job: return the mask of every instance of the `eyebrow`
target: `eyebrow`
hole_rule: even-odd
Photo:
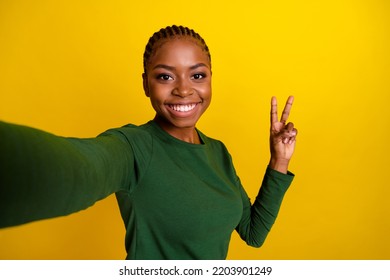
[[[161,68],[163,69],[166,69],[171,71],[175,70],[175,67],[164,64],[159,64],[152,68],[154,69],[152,70]],[[209,67],[204,63],[198,63],[190,67],[190,70],[192,70],[196,69],[200,67]]]

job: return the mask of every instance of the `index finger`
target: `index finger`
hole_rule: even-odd
[[[276,123],[274,122],[278,122],[277,104],[277,100],[275,96],[273,96],[271,100],[271,110],[270,114],[271,124]]]
[[[288,98],[285,106],[281,117],[280,122],[285,123],[286,123],[289,116],[290,112],[294,99],[294,97],[293,96],[289,96],[289,98]]]

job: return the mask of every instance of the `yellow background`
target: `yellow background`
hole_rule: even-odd
[[[228,258],[233,259],[390,259],[389,153],[390,59],[390,2],[386,0],[257,1],[97,1],[1,0],[0,5],[0,119],[39,128],[64,136],[91,137],[109,128],[131,123],[141,124],[155,116],[142,89],[142,55],[145,44],[154,31],[171,24],[182,24],[193,28],[203,36],[211,49],[213,68],[213,103],[199,124],[199,128],[208,135],[222,140],[229,148],[242,181],[249,195],[254,199],[268,161],[269,100],[272,95],[277,95],[281,107],[288,95],[293,94],[296,98],[290,117],[299,130],[297,149],[290,168],[297,176],[285,198],[279,217],[264,246],[260,249],[248,248],[234,232]],[[66,217],[37,222],[0,231],[0,259],[124,259],[124,228],[113,195],[88,210]]]

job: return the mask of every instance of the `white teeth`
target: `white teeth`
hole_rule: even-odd
[[[181,112],[187,112],[193,110],[195,108],[196,104],[191,104],[187,105],[169,105],[170,107],[171,108],[176,111]]]

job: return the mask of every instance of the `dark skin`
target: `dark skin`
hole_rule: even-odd
[[[270,145],[271,157],[269,167],[283,173],[287,173],[289,163],[295,149],[296,142],[297,130],[291,122],[286,124],[294,100],[294,96],[290,96],[287,101],[282,113],[280,120],[278,119],[277,102],[276,97],[272,97],[271,102],[271,110],[270,117],[271,121],[270,132]]]
[[[155,54],[151,58],[148,64],[147,71],[143,75],[144,87],[145,93],[150,99],[152,105],[156,112],[155,121],[166,131],[173,136],[179,139],[190,143],[199,144],[200,140],[195,128],[197,122],[201,116],[209,106],[211,99],[211,71],[210,62],[206,54],[194,41],[187,39],[174,39],[166,42],[157,49]]]
[[[211,65],[208,56],[192,38],[176,38],[169,40],[157,48],[155,53],[148,62],[146,71],[143,75],[143,84],[145,93],[150,99],[152,105],[156,112],[155,121],[169,134],[183,141],[195,144],[201,144],[196,128],[196,123],[208,107],[211,101]],[[282,173],[287,173],[289,163],[295,149],[297,130],[291,122],[287,122],[294,99],[291,95],[287,101],[279,120],[278,116],[277,101],[273,96],[271,102],[270,148],[271,156],[269,167]]]

